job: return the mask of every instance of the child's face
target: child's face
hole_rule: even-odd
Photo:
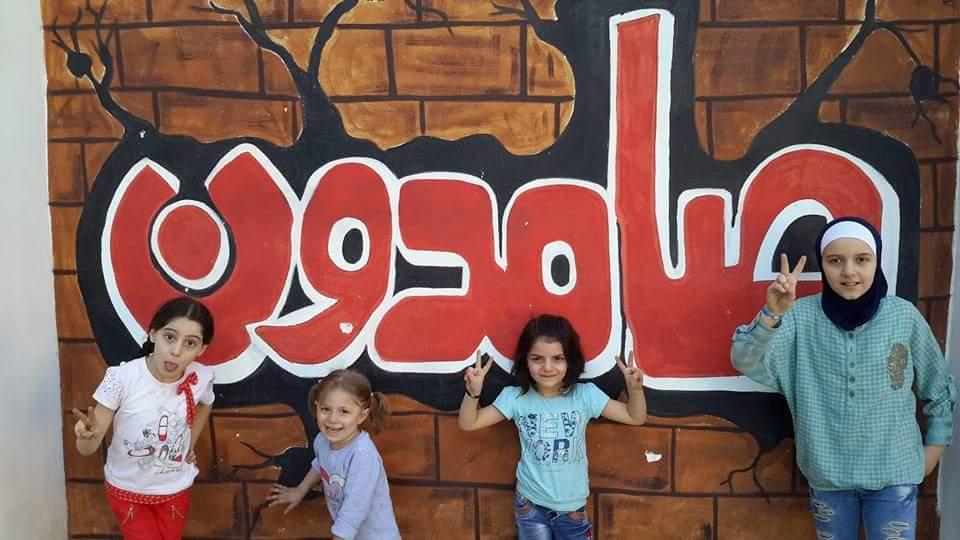
[[[543,393],[551,393],[563,389],[563,383],[567,370],[567,363],[562,344],[557,341],[548,341],[541,338],[534,342],[527,356],[527,364],[531,377],[535,381],[538,392]]]
[[[353,440],[359,431],[359,427],[367,417],[370,409],[362,408],[353,395],[339,388],[328,391],[318,400],[316,414],[319,429],[323,435],[330,443],[332,450],[340,449]]]
[[[873,283],[877,267],[876,256],[868,245],[861,240],[850,238],[839,238],[826,246],[822,256],[823,266],[822,271],[831,289],[846,300],[854,300],[859,298],[867,292]]]
[[[206,350],[202,337],[204,328],[199,323],[183,317],[178,317],[170,321],[161,328],[149,331],[149,340],[154,343],[154,351],[149,360],[152,364],[154,374],[166,382],[176,381],[182,376],[186,367]]]

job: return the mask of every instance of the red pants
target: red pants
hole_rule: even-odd
[[[126,501],[109,492],[107,494],[108,502],[120,526],[120,530],[125,540],[176,540],[182,538],[190,504],[189,491],[185,490],[174,498],[161,503],[148,504]]]

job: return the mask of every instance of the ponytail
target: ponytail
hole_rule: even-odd
[[[390,418],[390,407],[389,402],[386,397],[382,392],[373,392],[370,397],[370,403],[369,407],[370,411],[364,425],[369,425],[370,430],[375,434],[379,434],[388,426]]]

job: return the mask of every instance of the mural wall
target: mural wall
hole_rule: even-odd
[[[465,434],[455,427],[464,371],[479,346],[496,360],[482,400],[489,403],[509,380],[510,355],[521,326],[532,313],[553,312],[569,316],[583,338],[588,378],[614,397],[624,389],[612,357],[633,349],[647,374],[648,425],[632,428],[598,421],[587,431],[593,493],[588,506],[598,537],[727,538],[810,538],[805,482],[794,463],[791,424],[782,398],[736,375],[728,363],[731,330],[757,313],[777,253],[812,254],[813,239],[824,221],[846,213],[866,216],[884,235],[884,269],[897,294],[915,301],[944,343],[954,238],[960,12],[944,0],[715,0],[666,2],[635,0],[280,0],[203,2],[195,0],[42,0],[48,77],[50,194],[65,426],[72,407],[87,404],[106,367],[135,357],[155,306],[178,293],[201,297],[216,315],[218,336],[202,360],[216,369],[218,403],[198,452],[202,467],[186,534],[206,538],[302,538],[330,534],[324,502],[316,498],[286,516],[261,504],[273,481],[296,484],[307,469],[315,427],[304,400],[312,381],[339,367],[364,371],[396,406],[392,427],[376,439],[391,479],[398,521],[405,538],[499,538],[513,535],[510,496],[519,448],[511,425]],[[117,533],[103,494],[101,462],[72,452],[72,433],[65,433],[70,534],[89,539]],[[923,485],[920,507],[924,538],[936,538],[934,477]],[[818,291],[819,269],[807,267],[800,293]]]

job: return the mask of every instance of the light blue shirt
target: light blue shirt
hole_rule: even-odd
[[[587,424],[590,420],[599,416],[610,398],[591,383],[578,383],[569,393],[551,398],[544,398],[532,388],[521,396],[519,387],[505,387],[493,404],[505,417],[514,421],[518,429],[522,451],[516,474],[518,493],[534,503],[556,511],[567,512],[578,510],[585,505],[589,492],[588,467],[585,438]]]
[[[926,418],[926,445],[950,445],[953,441],[952,413],[957,397],[957,387],[929,326],[912,304],[895,296],[884,297],[874,318],[851,332],[840,329],[823,313],[820,294],[799,299],[774,330],[757,321],[735,330],[731,355],[734,367],[747,376],[784,394],[791,411],[796,435],[797,463],[814,490],[877,489],[896,484],[917,484],[922,482],[925,464],[923,442],[916,417],[916,397],[928,401],[922,412]]]

